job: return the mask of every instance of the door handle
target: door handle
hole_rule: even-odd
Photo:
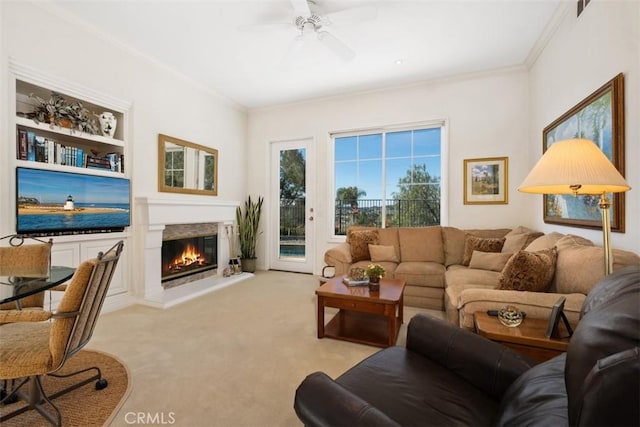
[[[310,221],[313,221],[314,219],[313,215],[312,217],[311,215],[309,218]]]

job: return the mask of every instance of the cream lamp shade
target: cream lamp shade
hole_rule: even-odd
[[[609,213],[610,203],[606,193],[624,192],[631,189],[624,178],[602,151],[592,141],[585,139],[571,139],[557,142],[551,145],[530,172],[518,189],[520,192],[544,194],[572,194],[576,196],[581,194],[600,195],[599,207],[601,208],[604,252],[604,270],[606,276],[613,271],[613,259],[610,241],[610,218]]]
[[[631,189],[624,178],[602,151],[591,141],[585,139],[572,139],[557,142],[551,145],[530,172],[517,190],[526,193],[551,194],[594,194],[625,192]]]

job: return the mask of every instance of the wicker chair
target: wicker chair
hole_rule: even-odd
[[[105,253],[100,252],[96,258],[83,262],[76,271],[64,294],[56,312],[28,310],[0,310],[0,323],[7,323],[1,327],[0,354],[0,379],[21,379],[9,394],[0,403],[5,403],[17,396],[29,404],[0,418],[0,424],[7,420],[30,409],[35,409],[54,425],[60,426],[62,422],[61,413],[51,400],[60,395],[97,379],[96,389],[104,389],[107,385],[106,380],[102,379],[100,370],[96,367],[86,369],[64,377],[91,370],[96,370],[97,374],[50,396],[46,396],[41,383],[41,375],[52,375],[62,367],[68,359],[84,347],[90,339],[123,247],[124,242],[120,241]],[[45,408],[45,402],[52,406],[55,414],[48,412]],[[20,388],[27,383],[29,388],[28,393],[24,393]]]
[[[9,239],[9,246],[4,247],[0,247],[0,274],[8,276],[20,276],[26,274],[40,274],[44,275],[48,273],[51,263],[51,252],[53,240],[44,241],[35,238],[31,238],[39,243],[31,245],[24,245],[24,238],[19,236],[11,235],[0,238],[0,240]],[[28,308],[43,308],[44,302],[44,291],[10,303],[0,304],[0,310]]]

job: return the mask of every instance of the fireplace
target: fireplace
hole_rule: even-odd
[[[135,198],[136,213],[134,217],[136,229],[140,230],[139,247],[142,262],[133,269],[135,280],[132,281],[132,290],[139,303],[159,308],[167,308],[237,283],[252,277],[248,272],[224,278],[221,267],[227,267],[230,258],[229,249],[229,227],[234,224],[236,210],[240,203],[236,201],[226,201],[211,197],[181,195],[181,197],[141,197]],[[218,267],[163,282],[162,273],[163,256],[161,251],[165,241],[217,235],[217,253],[215,258]]]
[[[217,268],[218,264],[217,248],[218,244],[217,239],[217,234],[210,234],[206,235],[182,237],[163,240],[161,251],[161,269],[162,267],[161,280],[163,283]]]

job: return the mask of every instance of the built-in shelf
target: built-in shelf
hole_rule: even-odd
[[[77,206],[96,204],[110,204],[114,187],[90,187],[83,195],[82,185],[110,182],[118,182],[118,190],[130,184],[131,168],[130,155],[132,151],[128,141],[128,127],[131,104],[111,96],[15,62],[9,58],[8,63],[10,88],[7,107],[8,119],[14,141],[7,144],[8,169],[2,171],[6,176],[11,195],[3,200],[3,215],[8,212],[7,227],[19,231],[20,205],[39,204],[39,200],[52,205],[65,203],[64,199],[58,202],[57,193],[72,195]],[[94,216],[96,227],[85,227],[87,220],[86,212],[79,212],[74,216],[65,216],[64,221],[53,218],[60,215],[54,213],[48,221],[55,225],[48,229],[43,229],[41,235],[53,238],[52,263],[59,265],[78,266],[82,261],[95,257],[99,252],[107,250],[120,240],[125,240],[125,248],[112,279],[105,306],[119,307],[129,302],[133,271],[131,260],[134,253],[134,233],[132,225],[119,227],[107,225],[102,229],[99,220]],[[94,115],[99,128],[99,115],[108,112],[112,113],[117,121],[113,137],[88,133],[42,122],[37,123],[29,117],[34,110],[36,97],[49,100],[53,92],[59,93],[69,105],[80,105]],[[25,172],[21,168],[33,169],[22,176],[34,176],[39,172],[44,172],[34,184],[24,185],[25,181],[18,182],[19,175]],[[133,222],[134,215],[131,200],[129,200],[129,224]],[[66,229],[59,225],[71,223],[73,218],[79,219]],[[87,163],[85,156],[91,156],[91,168],[84,167]],[[75,182],[73,189],[68,189],[66,182]],[[31,221],[47,222],[41,218],[36,218]],[[57,174],[52,172],[70,172],[73,174]],[[33,234],[39,234],[39,229],[35,226]],[[120,205],[125,204],[119,201],[114,203]],[[26,194],[19,194],[22,188]],[[55,175],[56,180],[48,181]]]
[[[91,168],[82,168],[75,166],[71,166],[48,163],[23,160],[15,160],[15,166],[20,167],[42,169],[64,172],[80,172],[87,175],[107,176],[118,177],[124,177],[123,173],[105,169]]]
[[[54,91],[32,83],[26,83],[18,79],[16,83],[16,106],[14,119],[16,132],[16,165],[33,168],[108,176],[129,176],[126,172],[126,144],[121,136],[126,134],[122,129],[125,125],[125,113],[96,104],[86,104],[91,106],[90,114],[94,114],[96,123],[99,121],[95,111],[114,111],[117,123],[115,136],[93,134],[49,123],[37,122],[27,116],[34,109],[33,100],[37,93],[41,96]],[[66,103],[85,106],[85,102],[79,97],[58,92]]]
[[[81,141],[91,141],[108,146],[119,147],[121,148],[125,146],[124,141],[118,139],[107,137],[100,135],[94,135],[71,129],[45,123],[37,123],[31,119],[18,116],[16,118],[16,124],[53,135],[60,135],[64,140]]]

